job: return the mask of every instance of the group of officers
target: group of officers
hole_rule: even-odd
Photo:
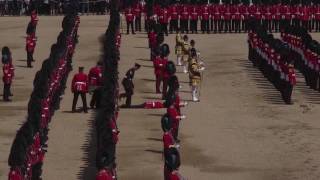
[[[249,59],[255,67],[259,68],[265,77],[274,85],[277,90],[279,90],[283,99],[286,104],[292,104],[291,95],[294,87],[296,83],[296,76],[295,72],[294,65],[297,60],[294,52],[290,48],[287,43],[285,43],[278,39],[275,39],[272,34],[268,34],[265,28],[262,27],[253,22],[250,25],[248,37],[249,51]]]
[[[311,35],[307,32],[305,28],[293,26],[289,26],[281,33],[281,37],[284,42],[288,43],[288,45],[292,50],[296,52],[297,61],[295,63],[296,68],[305,76],[306,85],[315,90],[320,91],[320,60],[319,62],[320,56],[320,45],[318,41],[312,39]]]
[[[248,21],[250,18],[254,18],[269,31],[274,31],[276,32],[288,25],[302,25],[310,31],[314,30],[319,32],[320,28],[320,4],[306,5],[308,4],[299,4],[291,5],[279,3],[277,4],[246,4],[242,3],[236,4],[215,4],[211,3],[201,4],[188,4],[177,3],[173,4],[155,4],[153,7],[153,15],[147,15],[145,7],[140,4],[136,4],[130,7],[125,10],[125,15],[127,23],[127,33],[129,33],[129,26],[131,26],[133,35],[137,30],[141,32],[141,22],[142,14],[143,12],[145,21],[156,21],[162,25],[162,29],[165,34],[171,33],[175,31],[179,28],[183,33],[198,33],[198,24],[200,21],[200,29],[202,33],[240,32],[247,32]]]

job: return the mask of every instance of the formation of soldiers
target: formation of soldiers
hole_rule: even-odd
[[[127,23],[127,33],[129,33],[129,26],[132,27],[132,35],[137,31],[141,31],[141,17],[144,17],[146,25],[149,21],[161,24],[162,31],[167,35],[168,33],[177,32],[178,28],[183,33],[196,33],[200,30],[202,33],[241,32],[247,32],[248,28],[248,22],[250,18],[254,18],[269,31],[278,32],[286,26],[289,25],[302,25],[310,31],[320,31],[320,3],[316,1],[311,4],[303,2],[303,4],[299,3],[292,4],[284,3],[280,3],[250,4],[235,2],[233,4],[221,3],[207,3],[187,4],[179,3],[167,4],[163,3],[153,5],[153,14],[148,14],[145,5],[140,3],[135,4],[125,10],[125,15]],[[148,31],[147,26],[145,26],[147,32]]]
[[[295,67],[302,73],[305,78],[306,85],[315,90],[320,91],[320,63],[319,59],[320,55],[320,45],[318,41],[314,40],[305,28],[301,27],[289,26],[281,34],[282,41],[286,42],[291,49],[296,52],[296,57],[298,57],[295,63]]]
[[[38,21],[38,16],[36,10],[32,10],[31,13],[31,19],[28,25],[26,32],[27,36],[26,37],[26,43],[27,61],[27,67],[32,68],[32,62],[35,61],[33,57],[34,52],[35,50],[37,38],[36,35],[36,29]]]
[[[292,92],[294,87],[296,83],[296,76],[295,72],[294,65],[296,61],[295,54],[289,47],[287,44],[278,39],[275,39],[272,34],[267,33],[266,29],[256,24],[254,20],[250,25],[248,37],[249,51],[249,59],[255,67],[259,68],[264,75],[274,86],[278,90],[279,90],[285,103],[290,104],[292,103],[291,98]]]
[[[118,136],[119,132],[117,122],[119,115],[119,109],[118,100],[120,95],[119,91],[118,74],[118,63],[120,60],[120,52],[119,50],[121,42],[120,25],[120,16],[117,1],[111,1],[111,8],[109,25],[102,42],[103,44],[103,52],[101,64],[103,70],[102,73],[102,80],[100,92],[101,92],[101,99],[95,120],[97,136],[96,166],[98,171],[95,178],[97,180],[113,180],[117,179],[116,162],[116,146],[118,142]]]
[[[8,175],[8,180],[38,179],[41,179],[43,160],[45,156],[47,145],[49,127],[48,126],[55,111],[55,110],[59,109],[60,100],[66,86],[67,77],[72,68],[71,64],[74,51],[77,41],[77,32],[80,21],[79,17],[77,15],[77,5],[75,1],[68,6],[68,12],[64,18],[62,24],[63,31],[58,36],[56,44],[52,45],[49,58],[44,61],[41,69],[37,72],[33,83],[34,87],[28,106],[28,115],[26,120],[18,131],[12,145],[8,161],[10,167],[10,171]]]

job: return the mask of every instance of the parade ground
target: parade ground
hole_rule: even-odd
[[[188,82],[188,75],[181,72],[182,68],[178,67],[178,76],[182,87],[180,93],[181,98],[189,103],[182,113],[188,117],[180,122],[181,167],[180,172],[189,180],[320,180],[320,93],[310,89],[305,85],[302,75],[298,73],[298,82],[293,92],[293,105],[285,105],[279,93],[248,60],[247,34],[232,34],[205,34],[189,35],[189,39],[194,39],[206,67],[201,88],[200,102],[195,103],[191,101],[191,93]],[[89,180],[95,178],[95,139],[94,122],[95,112],[90,109],[88,114],[82,113],[71,113],[72,95],[70,88],[71,81],[79,66],[85,66],[85,73],[99,61],[101,46],[98,39],[106,30],[108,21],[105,16],[81,16],[79,31],[79,40],[73,60],[73,70],[68,79],[67,87],[59,109],[55,114],[50,124],[48,148],[43,167],[43,180],[69,180],[80,179]],[[10,46],[13,56],[13,63],[16,69],[12,89],[14,95],[11,102],[0,101],[0,179],[7,179],[8,169],[7,163],[11,145],[15,135],[27,115],[27,105],[32,90],[35,73],[41,68],[42,61],[49,56],[50,48],[61,30],[62,16],[50,17],[40,16],[37,31],[38,41],[34,56],[36,60],[32,69],[26,67],[25,31],[30,17],[0,17],[0,47]],[[120,133],[117,149],[117,172],[119,180],[158,180],[163,179],[162,133],[160,119],[166,109],[121,109],[118,122]],[[121,56],[119,74],[121,80],[127,70],[137,62],[142,66],[135,76],[135,92],[132,105],[137,105],[148,101],[160,99],[160,95],[155,94],[155,81],[146,32],[134,35],[122,35],[120,52]],[[176,35],[170,35],[164,39],[171,47],[170,60],[175,60],[174,48]],[[320,41],[320,34],[312,34],[313,38]],[[87,101],[92,98],[88,94]],[[83,104],[78,100],[78,106]]]

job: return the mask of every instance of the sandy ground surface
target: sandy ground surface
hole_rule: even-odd
[[[180,131],[182,163],[181,172],[187,179],[208,180],[320,180],[320,123],[318,119],[320,112],[320,94],[305,87],[301,74],[298,74],[298,84],[293,93],[294,105],[284,105],[278,93],[247,60],[246,34],[200,35],[189,35],[195,40],[207,67],[201,89],[201,102],[197,103],[190,102],[189,106],[183,109],[183,113],[187,115],[187,119],[182,122]],[[60,30],[62,17],[40,17],[38,32],[39,39],[35,55],[36,62],[33,69],[26,68],[24,45],[25,29],[29,18],[21,17],[17,18],[0,18],[0,46],[8,45],[12,49],[16,73],[13,89],[13,102],[8,103],[0,102],[0,179],[6,179],[8,170],[7,159],[12,141],[17,130],[25,119],[27,102],[32,89],[32,83],[35,73],[40,67],[41,62],[48,56],[50,47],[55,41]],[[94,179],[95,139],[93,111],[87,114],[70,114],[72,95],[69,88],[72,75],[77,71],[73,71],[68,82],[68,88],[61,104],[61,109],[57,111],[50,125],[48,152],[44,164],[43,179],[53,180],[60,179]],[[160,119],[165,110],[122,109],[119,118],[120,140],[117,149],[118,175],[121,180],[162,179],[163,164]],[[138,34],[134,36],[123,36],[121,51],[120,78],[124,75],[125,71],[136,62],[143,66],[137,73],[135,79],[136,86],[133,105],[160,98],[155,93],[153,69],[149,57],[146,34]],[[74,58],[74,70],[80,65],[88,69],[93,66],[99,58],[100,46],[97,39],[105,30],[107,20],[102,16],[82,16],[79,32],[80,37]],[[187,75],[183,74],[179,67],[178,74],[182,85],[181,96],[187,101],[191,98]],[[170,36],[165,39],[173,50],[175,36]],[[314,34],[315,39],[320,40],[320,35]],[[172,52],[171,59],[175,59]]]

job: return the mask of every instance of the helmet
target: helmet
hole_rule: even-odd
[[[165,132],[170,130],[172,126],[172,120],[168,114],[164,114],[161,119],[161,126],[163,131]]]

